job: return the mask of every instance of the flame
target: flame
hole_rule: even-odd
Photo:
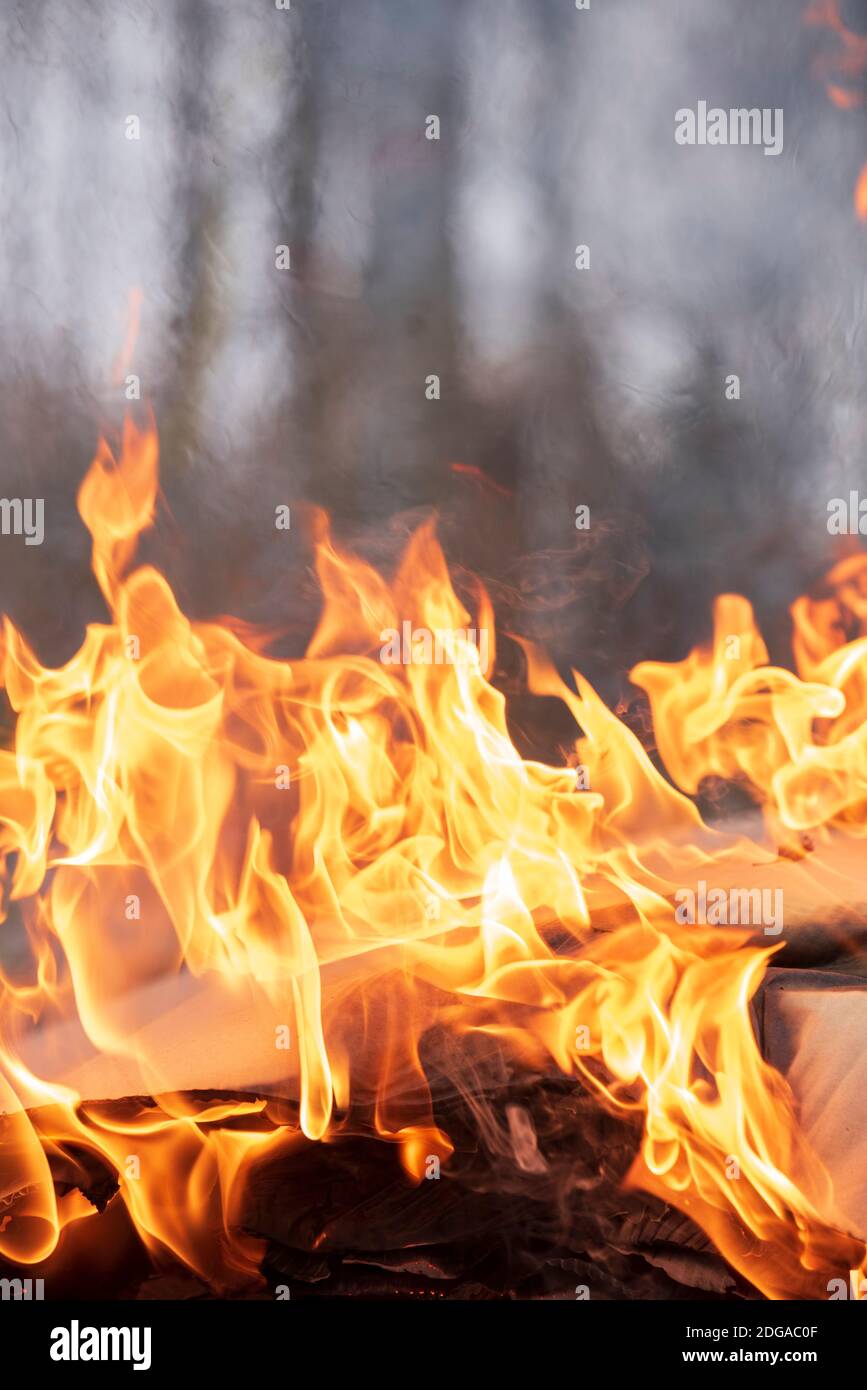
[[[830,82],[826,87],[827,94],[832,103],[839,109],[846,110],[858,109],[864,104],[865,98],[863,93],[842,88]]]
[[[861,552],[838,563],[825,580],[826,595],[817,600],[801,597],[792,607],[795,658],[799,675],[767,664],[767,652],[746,599],[733,595],[720,596],[715,604],[713,647],[695,651],[680,664],[643,663],[634,669],[630,677],[648,693],[660,755],[676,786],[694,795],[705,778],[716,777],[745,784],[763,806],[772,835],[835,827],[857,836],[864,835],[867,785],[867,739],[862,712],[867,695],[864,663],[867,650],[867,560]]]
[[[835,35],[837,42],[832,50],[818,55],[813,64],[815,74],[824,83],[826,94],[831,102],[840,110],[856,110],[861,108],[867,99],[865,91],[851,85],[863,77],[867,67],[867,36],[852,31],[845,23],[840,12],[839,0],[817,0],[805,10],[804,19],[808,25],[827,30]],[[853,199],[856,214],[860,221],[867,221],[867,163],[862,168],[855,184]],[[834,76],[843,79],[843,83],[835,81]]]
[[[863,221],[867,220],[867,162],[861,170],[856,183],[853,200],[856,213],[859,219]]]
[[[124,342],[113,366],[111,377],[112,384],[117,387],[122,384],[132,362],[139,335],[141,322],[141,313],[144,301],[144,294],[139,288],[133,288],[128,295],[127,324]]]
[[[772,950],[747,932],[680,926],[671,903],[676,886],[712,869],[774,860],[767,845],[710,829],[691,798],[709,775],[744,782],[762,803],[770,836],[807,827],[860,835],[867,778],[867,635],[867,584],[867,557],[852,557],[830,575],[827,595],[793,609],[799,675],[770,665],[747,600],[727,595],[717,602],[713,645],[671,665],[645,663],[632,674],[649,698],[666,777],[578,672],[568,685],[541,652],[524,642],[530,692],[562,701],[576,722],[574,748],[560,766],[521,757],[510,734],[505,696],[489,680],[496,658],[492,609],[481,587],[474,619],[457,597],[431,523],[414,532],[391,582],[338,545],[320,516],[316,552],[322,614],[303,658],[275,661],[238,624],[188,621],[164,576],[134,556],[158,509],[158,434],[127,420],[117,458],[103,439],[77,496],[110,621],[89,626],[79,651],[60,669],[45,668],[8,618],[3,624],[2,683],[15,718],[14,746],[0,755],[0,840],[4,921],[14,904],[26,923],[34,964],[29,979],[0,975],[0,1255],[19,1263],[45,1261],[68,1233],[95,1221],[85,1181],[55,1185],[58,1167],[80,1173],[89,1153],[117,1175],[118,1198],[154,1259],[169,1251],[219,1290],[256,1278],[263,1246],[243,1232],[243,1198],[253,1167],[297,1146],[360,1131],[394,1146],[409,1181],[420,1182],[433,1158],[448,1170],[454,1142],[438,1125],[424,1062],[424,1040],[436,1024],[458,1038],[484,1034],[518,1063],[559,1069],[615,1113],[634,1115],[644,1136],[628,1181],[660,1195],[704,1225],[729,1261],[770,1297],[799,1296],[820,1269],[859,1266],[864,1251],[827,1221],[830,1182],[799,1130],[788,1085],[759,1055],[749,1010]],[[409,659],[384,660],[385,633],[411,629]],[[436,661],[416,640],[421,632],[449,634]]]

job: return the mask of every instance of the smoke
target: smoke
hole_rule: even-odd
[[[0,335],[0,440],[9,493],[46,497],[46,545],[34,555],[0,544],[0,605],[61,656],[100,607],[86,576],[86,544],[73,497],[101,425],[116,425],[127,401],[111,375],[133,286],[145,294],[133,370],[161,425],[164,490],[180,527],[155,534],[155,550],[195,606],[258,616],[277,574],[298,564],[262,541],[276,504],[324,505],[347,536],[387,530],[390,517],[439,509],[448,523],[450,557],[508,587],[529,568],[557,570],[530,582],[542,592],[567,585],[575,547],[586,552],[579,601],[559,616],[557,658],[618,675],[639,657],[673,657],[706,633],[712,595],[727,588],[748,593],[778,655],[785,654],[785,606],[830,563],[826,502],[859,485],[865,420],[861,400],[867,228],[854,218],[851,188],[867,153],[866,114],[834,107],[812,69],[836,36],[806,23],[792,0],[619,1],[578,11],[562,0],[374,0],[355,8],[324,0],[283,11],[264,5],[96,0],[74,12],[22,0],[0,17],[4,317]],[[784,152],[769,160],[757,146],[678,146],[674,112],[697,104],[784,110]],[[613,587],[601,550],[640,577]],[[492,498],[454,464],[484,473],[501,490]],[[590,506],[591,532],[575,538],[575,505]],[[589,247],[589,269],[576,269],[576,246]],[[740,400],[725,397],[730,375],[739,377]],[[542,604],[535,635],[551,638]],[[437,115],[439,139],[427,139],[429,116]]]

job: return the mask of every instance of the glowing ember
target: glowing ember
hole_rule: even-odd
[[[452,1141],[436,1126],[418,1045],[434,1022],[458,1035],[485,1031],[518,1061],[571,1075],[611,1110],[641,1115],[645,1137],[630,1177],[702,1223],[731,1263],[771,1297],[797,1295],[809,1270],[850,1266],[854,1247],[819,1215],[830,1184],[799,1133],[786,1083],[760,1057],[748,1010],[775,942],[755,945],[748,932],[679,925],[673,890],[724,866],[773,862],[781,841],[863,833],[867,775],[867,559],[856,556],[832,574],[827,598],[795,605],[797,675],[771,665],[746,600],[728,595],[717,603],[714,644],[675,665],[643,664],[633,674],[651,702],[658,746],[674,787],[578,673],[571,689],[540,652],[525,645],[530,691],[562,700],[577,724],[573,758],[559,767],[521,758],[507,729],[505,697],[488,681],[495,661],[493,614],[484,594],[473,616],[458,601],[430,524],[415,532],[391,583],[334,543],[323,520],[316,553],[323,613],[303,660],[272,661],[224,624],[188,622],[162,574],[133,562],[138,538],[157,512],[157,432],[127,423],[118,460],[103,441],[79,493],[79,511],[93,538],[93,567],[112,620],[89,628],[79,652],[60,670],[45,669],[8,619],[3,631],[2,680],[16,719],[14,749],[0,753],[0,835],[5,895],[24,911],[37,967],[30,982],[1,980],[0,1253],[18,1263],[44,1260],[71,1224],[95,1219],[80,1192],[56,1196],[47,1158],[95,1151],[117,1173],[121,1197],[146,1245],[170,1250],[219,1288],[256,1271],[262,1246],[238,1232],[238,1207],[251,1166],[280,1146],[358,1129],[398,1146],[409,1180],[420,1181],[432,1159],[448,1167]],[[292,1128],[261,1099],[194,1102],[165,1061],[172,1019],[132,1027],[130,998],[167,979],[196,978],[225,1002],[247,1000],[299,1117]],[[35,1020],[47,1036],[52,1025],[79,1024],[99,1064],[132,1066],[158,1107],[130,1103],[122,1116],[26,1063]],[[708,829],[689,797],[709,775],[747,782],[764,803],[768,837],[764,847]],[[443,658],[383,661],[384,633],[451,633]],[[227,1017],[199,1045],[232,1051],[238,1044]]]

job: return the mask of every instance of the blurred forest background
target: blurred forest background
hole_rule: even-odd
[[[287,628],[287,651],[299,652],[316,616],[303,504],[328,507],[339,537],[388,565],[414,521],[436,509],[449,562],[489,578],[506,626],[536,636],[616,699],[634,660],[678,657],[709,632],[712,596],[733,589],[751,597],[780,657],[786,656],[786,605],[834,559],[826,524],[828,498],[864,486],[867,229],[852,212],[852,186],[867,155],[867,113],[834,107],[814,66],[842,43],[830,27],[807,24],[796,0],[595,0],[580,13],[570,0],[294,0],[287,11],[267,0],[6,0],[0,18],[0,461],[3,495],[46,498],[46,542],[40,549],[9,537],[0,544],[0,605],[33,639],[43,661],[60,662],[79,645],[83,624],[105,613],[88,570],[88,538],[75,513],[75,493],[101,429],[117,430],[125,405],[111,368],[125,336],[130,289],[145,295],[134,369],[159,423],[166,508],[144,550],[166,570],[191,616],[230,612]],[[674,111],[704,98],[711,105],[785,108],[785,150],[775,159],[756,148],[681,148],[674,143]],[[841,3],[848,23],[867,32],[867,6]],[[292,532],[274,530],[274,506],[293,506]],[[591,506],[590,532],[575,531],[575,505]],[[590,270],[575,270],[576,244],[591,246]],[[727,374],[741,376],[741,400],[725,400]],[[291,247],[291,271],[274,267],[278,244]],[[441,139],[424,139],[427,115],[440,117]],[[441,377],[441,399],[426,400],[425,378]],[[127,116],[140,118],[140,140],[126,139]]]

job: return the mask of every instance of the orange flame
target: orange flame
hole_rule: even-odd
[[[829,73],[840,77],[850,84],[863,76],[867,68],[867,35],[858,34],[849,29],[842,19],[838,0],[816,0],[805,12],[804,19],[807,24],[827,29],[835,35],[840,44],[831,52],[820,54],[813,64],[816,75],[824,82],[827,96],[838,109],[854,110],[864,106],[867,96],[864,91],[829,79]],[[858,220],[867,221],[867,163],[856,181],[853,201]]]
[[[521,758],[509,734],[505,698],[488,679],[495,660],[493,613],[483,592],[474,620],[457,598],[431,524],[416,531],[391,582],[338,546],[322,521],[316,555],[323,611],[305,656],[292,664],[270,659],[227,624],[189,622],[162,574],[134,561],[138,538],[156,517],[157,431],[127,422],[118,459],[103,440],[77,498],[111,621],[89,626],[80,650],[60,669],[45,668],[9,620],[3,625],[2,682],[16,719],[13,749],[0,753],[0,840],[4,916],[14,902],[25,919],[35,963],[29,981],[0,975],[0,1254],[19,1263],[45,1260],[67,1229],[93,1215],[75,1186],[58,1196],[51,1165],[94,1153],[117,1174],[120,1198],[150,1252],[171,1251],[218,1289],[255,1276],[263,1249],[242,1231],[242,1198],[251,1167],[284,1148],[359,1128],[395,1145],[410,1180],[420,1181],[432,1157],[448,1166],[453,1142],[437,1125],[420,1049],[432,1025],[486,1035],[520,1062],[559,1068],[612,1110],[641,1117],[644,1138],[630,1178],[703,1223],[730,1262],[771,1297],[798,1296],[818,1269],[858,1266],[863,1252],[828,1223],[830,1184],[799,1131],[788,1086],[760,1057],[748,1009],[775,943],[678,923],[671,901],[678,885],[708,870],[774,861],[774,837],[807,827],[860,835],[867,787],[867,638],[843,631],[867,615],[867,557],[835,570],[828,599],[795,605],[796,651],[803,678],[771,665],[746,600],[727,595],[717,605],[714,645],[674,665],[644,664],[633,673],[651,700],[660,752],[674,787],[577,671],[571,689],[539,651],[525,644],[530,691],[562,701],[576,721],[574,754],[561,766]],[[745,781],[763,801],[770,838],[765,846],[709,829],[689,797],[709,775]]]
[[[863,221],[867,220],[867,162],[861,170],[855,186],[854,195],[854,205],[858,218]]]
[[[127,323],[125,340],[113,366],[111,379],[113,385],[118,386],[122,384],[133,358],[139,335],[144,297],[143,292],[136,288],[129,292]]]

